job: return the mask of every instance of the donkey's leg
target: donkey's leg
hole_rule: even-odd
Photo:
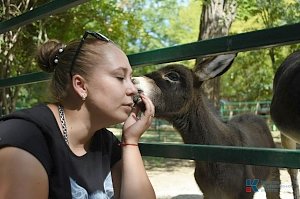
[[[293,195],[295,199],[299,199],[300,197],[299,189],[298,176],[298,169],[288,169],[288,172],[290,176],[293,190]],[[296,149],[296,142],[290,138],[281,133],[281,143],[283,147],[283,148],[290,149]]]
[[[266,195],[267,199],[280,199],[280,187],[281,183],[280,178],[280,173],[278,168],[270,168],[270,174],[269,178],[268,178],[263,186],[264,186],[266,193]]]

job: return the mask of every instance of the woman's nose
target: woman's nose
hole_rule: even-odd
[[[127,95],[136,95],[138,92],[138,90],[136,86],[135,85],[134,81],[135,81],[133,77],[131,81],[130,80],[126,93],[127,91]]]

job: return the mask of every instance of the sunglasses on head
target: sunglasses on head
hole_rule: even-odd
[[[73,74],[72,74],[75,62],[77,58],[83,44],[85,40],[88,36],[89,35],[90,35],[102,41],[109,42],[113,42],[105,36],[99,33],[91,31],[85,31],[85,32],[82,38],[81,39],[81,40],[76,51],[72,61],[71,63],[70,70],[70,76],[72,79]]]

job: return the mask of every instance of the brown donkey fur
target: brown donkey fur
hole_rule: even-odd
[[[275,147],[271,134],[264,120],[257,116],[251,114],[247,114],[235,117],[226,123],[222,121],[213,107],[211,107],[201,88],[203,81],[213,78],[223,73],[229,68],[236,55],[221,55],[200,63],[193,71],[181,65],[177,64],[172,64],[142,77],[138,77],[134,79],[136,85],[141,92],[150,97],[154,104],[156,110],[155,117],[164,119],[170,122],[178,130],[186,144],[196,144],[219,145],[233,146],[256,147],[266,147],[271,148]],[[259,179],[259,182],[267,183],[280,183],[279,172],[278,168],[213,162],[195,161],[195,180],[203,193],[205,199],[248,199],[253,198],[254,192],[246,192],[246,179],[250,180]],[[279,198],[279,184],[278,187],[272,190],[267,190],[266,194],[268,199],[272,199]]]

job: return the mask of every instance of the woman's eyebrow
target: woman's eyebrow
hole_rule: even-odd
[[[117,72],[120,71],[127,73],[129,73],[131,76],[133,72],[132,69],[128,69],[128,67],[121,66],[113,70]]]

